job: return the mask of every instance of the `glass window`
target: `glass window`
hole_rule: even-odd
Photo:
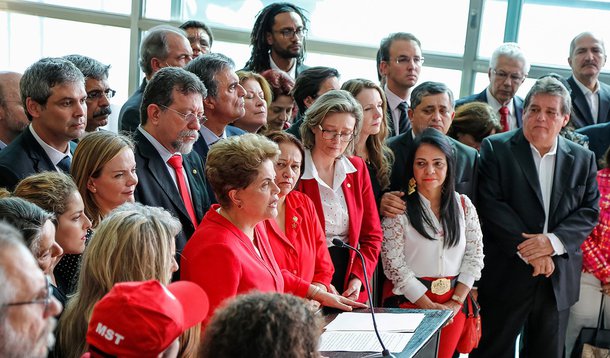
[[[495,49],[504,42],[504,32],[506,20],[507,6],[507,0],[488,0],[484,2],[483,15],[480,28],[480,41],[478,49],[478,57],[489,58]]]
[[[369,2],[359,1],[351,2],[347,7],[345,1],[339,0],[313,1],[309,0],[297,0],[292,2],[308,11],[306,15],[311,20],[309,38],[327,41],[378,47],[382,38],[393,32],[404,31],[411,31],[421,40],[424,50],[443,53],[462,54],[465,40],[469,0],[429,0],[424,2],[410,3],[408,9],[392,0],[379,0],[372,7]],[[182,19],[201,19],[210,25],[239,29],[250,32],[258,12],[272,1],[249,0],[229,2],[222,0],[199,1],[187,0],[183,2]],[[435,25],[431,25],[429,14],[438,14],[440,9],[445,16],[440,15],[435,21],[451,31],[434,31]],[[341,18],[350,19],[349,24],[338,19],[336,14],[341,14]],[[391,11],[392,7],[401,11]],[[409,16],[407,21],[405,16],[407,12]]]
[[[26,0],[32,2],[70,7],[83,9],[96,11],[100,11],[121,14],[131,14],[131,1],[121,0],[89,0],[85,1],[79,0]]]
[[[153,1],[144,1],[145,6],[144,17],[149,18],[164,20],[171,20],[171,0],[157,0]],[[138,0],[131,0],[136,1]]]
[[[610,4],[605,1],[558,1],[554,4],[550,1],[543,2],[526,0],[523,6],[519,34],[519,41],[526,55],[532,63],[564,66],[568,66],[567,59],[569,55],[569,47],[571,39],[583,31],[591,31],[599,33],[603,38],[610,39],[610,29],[607,25],[610,20]]]
[[[116,121],[120,108],[130,95],[128,91],[129,55],[129,29],[76,22],[12,13],[0,12],[0,19],[5,26],[0,27],[0,49],[4,50],[0,56],[0,68],[23,73],[29,65],[44,57],[59,57],[70,54],[81,54],[95,59],[105,64],[111,64],[109,78],[110,86],[117,91],[116,96],[111,99],[113,113],[110,119],[109,129],[116,129]],[[101,44],[99,38],[112,39],[112,45]],[[71,34],[70,41],[66,41],[67,33]]]

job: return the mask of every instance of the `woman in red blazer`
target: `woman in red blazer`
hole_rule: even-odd
[[[349,92],[341,90],[332,90],[319,97],[306,113],[301,132],[303,143],[306,148],[304,163],[305,171],[297,188],[312,199],[325,232],[328,246],[335,269],[332,281],[333,286],[346,297],[360,301],[367,300],[363,284],[365,280],[362,264],[353,251],[335,247],[332,243],[333,239],[338,238],[353,247],[358,247],[364,256],[367,275],[371,278],[378,260],[383,235],[367,168],[365,162],[359,157],[349,157],[345,155],[352,152],[357,129],[362,118],[362,108]]]
[[[265,221],[268,236],[276,261],[281,269],[286,269],[308,282],[318,286],[325,291],[329,291],[334,269],[326,243],[326,237],[317,215],[316,209],[311,199],[301,192],[293,191],[303,171],[304,148],[299,140],[290,134],[283,132],[274,132],[266,136],[278,145],[281,153],[275,164],[275,182],[279,189],[278,214],[275,218]]]
[[[181,279],[197,283],[205,290],[209,297],[210,303],[209,318],[224,300],[253,290],[264,291],[286,292],[316,300],[322,304],[350,311],[352,306],[361,307],[358,303],[337,295],[330,294],[289,272],[278,267],[270,246],[263,221],[277,216],[278,188],[274,182],[275,172],[273,164],[279,152],[277,145],[261,136],[253,134],[246,134],[225,139],[215,144],[209,151],[206,166],[206,175],[219,203],[211,207],[204,217],[200,225],[183,250]]]

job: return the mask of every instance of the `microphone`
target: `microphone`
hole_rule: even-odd
[[[366,269],[364,258],[360,251],[360,250],[345,243],[341,240],[337,238],[332,239],[332,244],[340,248],[346,248],[353,251],[357,253],[361,260],[365,281],[365,286],[367,294],[368,299],[372,306],[373,301],[370,289],[370,285]],[[374,311],[374,307],[371,307],[371,313],[374,330],[378,340],[382,348],[381,357],[391,357],[395,358],[395,356],[388,351],[383,342],[377,327]],[[373,355],[369,355],[362,358],[371,357],[379,357],[378,353]]]

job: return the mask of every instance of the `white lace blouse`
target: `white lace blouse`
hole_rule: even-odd
[[[443,237],[442,226],[431,210],[429,201],[420,195],[424,208],[433,222],[433,227],[426,226],[426,231],[436,240],[430,240],[422,236],[412,227],[406,214],[402,214],[394,218],[385,218],[382,222],[384,237],[381,254],[385,274],[394,284],[393,293],[397,295],[404,295],[411,303],[416,301],[428,290],[416,277],[437,277],[458,276],[458,281],[470,287],[480,278],[483,265],[483,249],[482,234],[476,210],[470,200],[465,195],[466,217],[464,214],[459,194],[455,192],[455,199],[458,203],[460,210],[459,220],[460,226],[460,240],[456,246],[449,248],[443,247]]]

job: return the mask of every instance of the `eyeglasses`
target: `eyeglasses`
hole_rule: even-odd
[[[524,80],[526,76],[515,73],[508,73],[501,70],[492,69],[492,71],[496,76],[499,79],[503,81],[510,77],[511,82],[520,82]]]
[[[33,304],[43,304],[46,312],[50,304],[52,296],[51,281],[49,276],[45,275],[46,283],[45,292],[44,297],[37,298],[30,301],[26,301],[7,303],[2,305],[1,307],[6,307],[26,305]]]
[[[158,106],[163,107],[163,108],[174,112],[182,117],[185,122],[190,123],[196,121],[201,124],[201,123],[205,122],[205,117],[202,115],[196,115],[195,113],[191,113],[185,114],[176,110],[171,108],[164,105],[158,104]]]
[[[402,66],[406,65],[412,61],[415,65],[417,65],[421,66],[424,62],[424,57],[416,56],[412,57],[406,56],[399,56],[392,60],[392,61],[396,63],[397,65]]]
[[[91,101],[96,100],[100,98],[104,95],[107,99],[113,98],[115,96],[116,92],[115,90],[111,89],[107,89],[103,91],[99,90],[95,90],[88,93],[87,94],[87,100]]]
[[[292,39],[295,35],[299,38],[304,38],[307,34],[308,29],[302,28],[297,28],[296,30],[294,29],[283,29],[275,32],[279,33],[286,39]]]
[[[322,134],[323,139],[328,140],[332,140],[338,136],[339,136],[341,142],[347,142],[351,141],[354,135],[353,132],[345,133],[340,133],[336,131],[327,130],[323,129],[321,125],[318,125],[319,130],[323,133]]]

